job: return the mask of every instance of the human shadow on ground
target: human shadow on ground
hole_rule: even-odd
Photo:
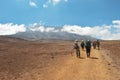
[[[86,59],[83,57],[79,57],[79,59]]]
[[[91,59],[98,59],[100,58],[94,57],[88,57]]]

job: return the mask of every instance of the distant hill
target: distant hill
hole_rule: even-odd
[[[14,37],[6,36],[0,36],[0,42],[4,43],[9,42],[15,42],[24,41],[28,41],[21,38]]]
[[[19,38],[27,40],[36,41],[34,40],[39,40],[43,39],[41,40],[47,39],[47,40],[51,39],[60,40],[70,40],[81,39],[79,40],[83,39],[87,39],[91,40],[96,39],[90,36],[84,36],[71,33],[65,32],[47,32],[33,31],[27,31],[25,32],[20,32],[16,34],[12,35],[9,35],[9,37]]]

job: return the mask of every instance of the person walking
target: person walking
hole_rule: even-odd
[[[98,50],[100,49],[100,41],[98,40],[96,41]]]
[[[84,50],[85,45],[83,40],[82,39],[81,46],[82,50]]]
[[[91,47],[91,41],[89,40],[87,40],[86,45],[86,51],[87,57],[90,57]]]
[[[78,40],[75,40],[74,44],[74,48],[76,51],[76,55],[79,59],[80,57],[80,51],[78,43]]]
[[[97,41],[95,39],[92,43],[94,49],[96,49]]]

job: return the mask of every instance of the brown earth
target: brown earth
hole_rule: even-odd
[[[120,41],[102,41],[102,44],[101,45],[103,49],[105,49],[107,55],[111,57],[111,60],[112,58],[114,62],[112,63],[116,63],[115,64],[120,66]]]
[[[72,47],[73,47],[73,42],[71,41],[63,41],[55,40],[47,41],[49,40],[44,40],[33,42],[23,40],[19,39],[8,38],[4,37],[0,37],[0,80],[120,80],[120,63],[120,51],[119,53],[120,47],[120,41],[102,41],[101,44],[101,48],[100,50],[94,49],[92,47],[91,56],[92,57],[88,58],[86,56],[86,52],[81,50],[81,58],[76,58],[75,52],[74,51]]]

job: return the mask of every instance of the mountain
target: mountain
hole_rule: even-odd
[[[90,40],[95,39],[95,38],[88,36],[84,36],[71,33],[65,32],[59,32],[61,31],[57,32],[47,32],[33,31],[27,30],[29,31],[24,32],[20,32],[13,35],[9,35],[10,37],[19,38],[27,40],[36,41],[34,40],[39,40],[43,39],[41,40],[47,39],[47,40],[51,39],[60,40],[69,40],[82,39],[89,39]]]
[[[71,40],[80,39],[78,40],[86,39],[89,40],[87,39],[91,40],[96,39],[90,36],[80,35],[74,32],[77,32],[73,30],[75,29],[71,29],[71,30],[68,28],[64,28],[66,29],[59,27],[55,28],[57,27],[51,27],[37,26],[33,26],[29,27],[26,27],[24,33],[23,31],[21,32],[17,32],[17,33],[12,35],[8,35],[8,37],[18,38],[26,40],[34,41],[39,40],[44,40],[45,39],[50,40],[48,39],[55,40]]]

